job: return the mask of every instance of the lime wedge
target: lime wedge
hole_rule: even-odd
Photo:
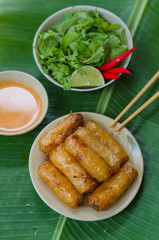
[[[104,78],[103,77],[101,73],[98,69],[91,66],[84,66],[79,70],[77,70],[72,73],[71,77],[71,81],[70,86],[73,87],[81,87],[85,88],[101,86],[105,84]]]

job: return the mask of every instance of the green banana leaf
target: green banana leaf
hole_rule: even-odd
[[[95,0],[64,0],[60,1],[26,0],[0,0],[0,71],[11,70],[19,70],[31,74],[41,81],[47,91],[49,99],[49,110],[43,122],[34,130],[24,135],[10,137],[0,136],[0,239],[3,240],[52,240],[130,240],[159,240],[159,229],[158,225],[159,219],[159,160],[158,162],[159,150],[158,146],[159,138],[159,105],[158,100],[148,107],[127,125],[128,128],[136,138],[141,148],[143,154],[145,167],[144,172],[144,178],[140,189],[137,195],[130,205],[123,211],[119,214],[111,218],[105,220],[94,222],[85,222],[72,220],[64,217],[55,212],[46,205],[38,196],[33,187],[29,176],[28,165],[28,159],[30,148],[35,138],[42,128],[52,121],[60,116],[67,114],[70,110],[75,111],[83,111],[98,112],[109,116],[115,118],[130,101],[156,72],[159,66],[159,54],[158,50],[159,42],[159,0]],[[122,76],[116,84],[103,90],[88,93],[66,92],[52,84],[42,76],[33,59],[32,50],[32,44],[35,32],[41,23],[51,14],[63,8],[73,5],[85,5],[83,4],[99,6],[111,11],[118,15],[130,28],[136,48],[131,61],[128,67],[133,74],[130,76]],[[125,119],[159,89],[159,84],[156,82],[129,111],[121,120]]]

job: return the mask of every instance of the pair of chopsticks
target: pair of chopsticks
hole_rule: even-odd
[[[116,118],[110,125],[109,127],[112,128],[118,121],[128,110],[143,94],[156,80],[159,76],[159,71],[157,71],[157,72],[143,88],[135,97],[126,107]],[[113,130],[116,132],[117,132],[122,128],[130,121],[136,116],[149,105],[155,100],[159,97],[159,91],[156,93],[147,101],[139,108],[129,117],[115,129]]]

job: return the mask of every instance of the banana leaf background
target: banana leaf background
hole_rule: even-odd
[[[82,111],[97,112],[115,118],[130,101],[156,72],[159,66],[159,0],[153,0],[63,0],[59,1],[39,0],[0,0],[0,71],[11,70],[19,70],[31,74],[41,81],[47,91],[49,99],[49,107],[47,115],[41,124],[34,130],[24,135],[10,137],[0,136],[0,239],[3,240],[52,240],[123,240],[159,240],[159,234],[159,149],[158,145],[159,141],[159,102],[157,100],[130,122],[127,126],[137,140],[142,150],[144,161],[144,178],[140,189],[136,197],[126,209],[119,214],[111,218],[105,220],[94,222],[85,222],[72,220],[61,216],[48,207],[38,196],[33,187],[29,176],[28,165],[28,157],[31,146],[36,136],[48,123],[61,116],[69,113],[70,109],[75,112]],[[111,11],[118,15],[130,28],[136,48],[128,68],[133,74],[130,76],[122,76],[116,84],[106,89],[87,93],[65,92],[48,81],[39,71],[34,61],[32,53],[32,44],[35,33],[40,24],[50,15],[63,8],[73,5],[87,5],[85,4],[101,7]],[[159,89],[159,84],[156,82],[129,111],[121,120],[124,120],[128,116],[149,98]]]

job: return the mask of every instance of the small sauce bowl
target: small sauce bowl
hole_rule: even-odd
[[[11,90],[19,84],[19,88],[28,94],[28,96],[36,102],[38,98],[40,103],[38,112],[39,111],[34,119],[30,121],[31,122],[25,124],[25,112],[22,111],[21,114],[22,117],[21,124],[24,122],[24,127],[22,126],[11,129],[9,128],[3,129],[3,126],[0,126],[0,135],[5,135],[9,136],[14,135],[19,135],[23,134],[32,130],[40,124],[44,118],[47,112],[48,108],[48,97],[45,89],[41,83],[35,78],[29,74],[25,73],[26,72],[14,71],[4,71],[0,73],[0,91],[2,91],[6,88],[1,88],[3,86],[8,84],[9,85],[14,87],[9,89]],[[27,104],[22,104],[21,108],[24,108],[25,105],[28,106],[30,105],[26,103],[27,99],[23,99],[22,95],[23,91],[20,92],[21,96],[18,95],[18,87],[16,88],[15,88],[14,97],[12,100],[13,106],[13,112],[15,111],[16,112],[16,109],[14,109],[14,100],[16,100],[18,106],[18,101],[20,100]],[[0,107],[2,116],[4,116],[5,107],[3,105],[3,98],[10,98],[9,94],[5,96],[5,92],[3,95],[2,93],[0,104],[2,104]],[[9,111],[8,109],[8,117],[13,116]],[[12,106],[9,106],[9,108],[12,112]],[[6,116],[5,116],[7,120],[7,112],[5,112]],[[16,114],[15,115],[15,123],[16,121]],[[11,125],[12,119],[8,122],[10,122]],[[17,121],[19,121],[18,118],[17,116]],[[28,107],[28,111],[30,110]],[[16,96],[17,93],[17,98]]]

